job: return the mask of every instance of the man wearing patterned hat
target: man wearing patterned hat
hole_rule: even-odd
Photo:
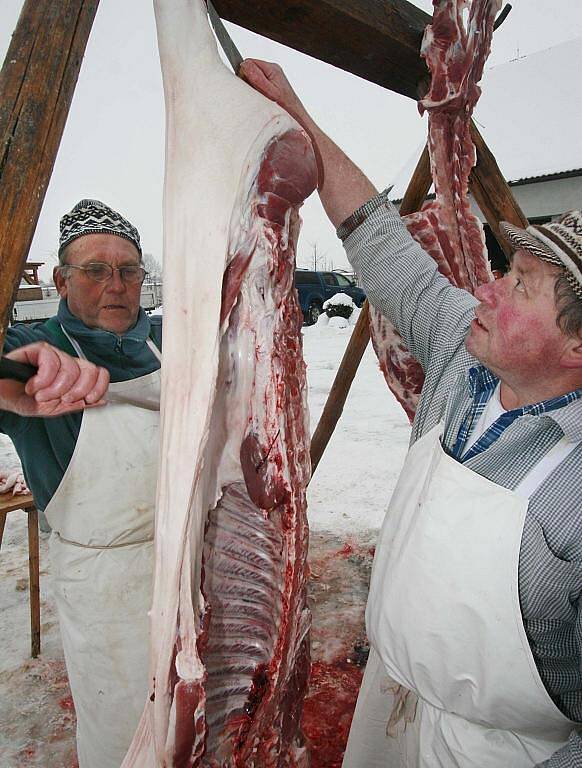
[[[576,210],[549,224],[520,230],[506,224],[501,227],[515,250],[509,272],[502,279],[479,286],[474,296],[451,285],[428,254],[413,240],[392,204],[316,125],[276,64],[250,60],[240,65],[243,78],[294,116],[312,138],[319,164],[321,200],[371,303],[396,326],[424,369],[426,377],[412,429],[411,444],[377,544],[366,615],[371,651],[354,716],[343,765],[347,768],[502,768],[572,768],[582,766],[582,329],[582,214]]]
[[[4,346],[10,357],[39,366],[39,373],[25,386],[16,382],[0,382],[0,429],[11,437],[20,456],[26,480],[52,528],[50,544],[53,584],[69,678],[77,716],[77,743],[80,768],[119,768],[136,727],[147,693],[148,645],[148,621],[153,573],[152,545],[159,420],[161,318],[149,318],[140,307],[140,292],[145,274],[138,231],[128,220],[98,200],[82,200],[61,220],[59,262],[53,276],[61,298],[57,315],[45,322],[9,328]],[[103,405],[106,394],[117,401]]]

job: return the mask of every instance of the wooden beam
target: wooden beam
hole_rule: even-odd
[[[369,323],[369,306],[366,300],[350,338],[311,442],[311,457],[312,477],[329,442],[341,415],[352,383],[370,338]],[[420,210],[432,183],[428,148],[425,146],[404,196],[400,210],[401,216]]]
[[[311,440],[310,456],[311,460],[311,478],[312,478],[340,418],[355,375],[370,339],[369,320],[369,306],[367,298],[363,305],[357,322],[352,332],[320,418]]]
[[[294,0],[288,3],[277,0],[212,0],[221,17],[257,33],[414,99],[425,91],[429,75],[424,61],[419,54],[423,32],[432,17],[405,0]],[[253,56],[253,50],[244,51],[242,55]]]
[[[469,188],[472,195],[483,214],[501,248],[509,256],[510,248],[500,235],[499,226],[499,221],[508,221],[516,226],[524,228],[528,225],[528,221],[513,195],[499,168],[495,159],[473,121],[471,121],[471,135],[477,151],[477,163],[471,173],[469,181]]]
[[[38,512],[35,505],[24,509],[27,513],[28,521],[29,573],[29,587],[30,609],[31,631],[31,658],[37,658],[41,650],[41,626],[40,603],[40,572],[39,549],[39,533]]]
[[[432,184],[432,179],[430,163],[430,156],[427,144],[425,145],[401,202],[399,212],[401,216],[407,215],[420,210],[425,201]]]
[[[15,295],[22,275],[64,128],[87,41],[100,0],[26,0],[23,7],[0,74],[0,236],[0,349],[3,344]]]

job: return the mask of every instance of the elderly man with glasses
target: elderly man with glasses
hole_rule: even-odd
[[[52,530],[50,543],[52,576],[68,673],[77,716],[77,743],[80,768],[119,768],[136,726],[147,694],[148,626],[153,570],[154,507],[158,445],[161,331],[161,317],[149,318],[140,307],[140,293],[145,274],[138,231],[128,220],[98,200],[82,200],[60,222],[59,266],[54,269],[54,279],[61,298],[57,315],[43,323],[14,326],[8,330],[4,349],[12,358],[38,366],[38,374],[25,385],[11,381],[0,381],[0,429],[12,438],[21,459],[26,479]],[[116,401],[103,406],[105,394],[115,394]]]

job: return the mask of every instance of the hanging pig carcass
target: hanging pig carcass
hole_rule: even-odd
[[[412,236],[436,261],[440,272],[455,285],[472,293],[479,285],[492,279],[482,226],[472,211],[469,199],[469,175],[476,162],[476,151],[471,136],[471,115],[481,93],[478,84],[490,49],[495,18],[501,7],[501,0],[472,0],[467,13],[468,0],[433,0],[434,14],[432,24],[426,27],[421,50],[431,73],[431,85],[428,94],[419,103],[420,112],[428,111],[428,143],[432,176],[435,187],[435,200],[425,204],[420,212],[405,216],[404,220]],[[371,338],[387,383],[412,421],[424,379],[422,368],[406,348],[396,329],[376,310],[370,309]]]
[[[162,373],[162,420],[155,542],[155,578],[151,625],[150,697],[122,768],[255,766],[262,768],[308,765],[299,724],[309,673],[309,613],[306,606],[307,544],[305,489],[310,475],[305,379],[300,330],[302,319],[293,285],[295,248],[300,222],[297,210],[316,185],[316,165],[309,139],[289,116],[234,76],[220,61],[202,0],[155,0],[155,8],[167,114],[164,208],[164,354]]]

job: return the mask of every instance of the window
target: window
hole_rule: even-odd
[[[316,273],[308,271],[295,271],[295,285],[318,285],[319,283]]]
[[[343,275],[336,273],[335,277],[336,277],[338,285],[341,287],[353,287],[354,284],[346,277]]]
[[[338,284],[335,275],[331,273],[324,273],[323,276],[323,280],[325,285],[329,287],[337,287]]]

